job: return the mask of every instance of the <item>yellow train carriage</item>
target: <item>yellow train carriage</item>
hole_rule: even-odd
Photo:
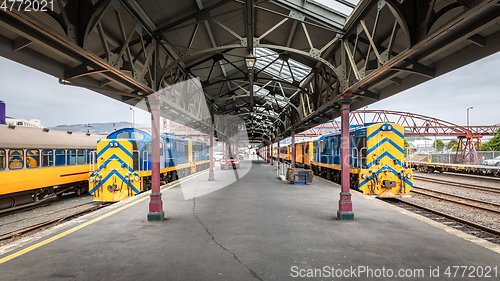
[[[91,155],[95,152],[97,142],[102,136],[90,134],[14,126],[0,125],[0,210],[12,209],[25,204],[36,203],[47,198],[51,195],[55,195],[71,191],[79,194],[85,192],[89,173],[89,164],[92,159]]]

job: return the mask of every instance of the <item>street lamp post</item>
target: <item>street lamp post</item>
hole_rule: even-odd
[[[132,128],[135,128],[135,110],[131,107],[130,106],[130,110],[132,110],[133,114],[133,124]]]
[[[472,107],[472,105],[471,107],[467,108],[467,126],[469,126],[469,110],[474,108]]]

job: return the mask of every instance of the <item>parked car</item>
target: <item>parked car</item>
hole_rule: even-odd
[[[214,161],[220,161],[223,157],[223,153],[221,152],[214,152],[214,156],[212,157],[214,157]]]
[[[230,155],[223,158],[220,163],[221,170],[227,169],[231,168],[236,169],[240,167],[240,162],[238,158],[238,155]]]
[[[242,160],[246,157],[246,153],[244,152],[240,152],[238,153],[238,157],[241,161]]]
[[[483,165],[494,166],[500,166],[500,156],[498,156],[493,159],[488,159],[483,161]]]

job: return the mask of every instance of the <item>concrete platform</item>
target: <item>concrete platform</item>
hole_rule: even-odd
[[[174,183],[172,188],[162,191],[166,220],[161,222],[147,222],[148,194],[143,194],[18,243],[0,248],[0,280],[270,280],[289,280],[310,274],[317,277],[306,280],[386,280],[392,271],[394,280],[435,280],[448,279],[444,272],[450,266],[496,266],[500,272],[500,251],[498,246],[472,238],[465,234],[455,235],[456,230],[430,222],[413,214],[407,214],[378,200],[354,193],[353,198],[355,221],[339,221],[335,219],[339,196],[339,186],[318,178],[310,185],[294,185],[277,180],[275,168],[260,160],[245,161],[238,174],[231,170],[216,170],[216,182],[208,182],[206,172],[182,180],[180,184]],[[336,275],[345,278],[331,278],[332,266]],[[410,274],[405,279],[398,274]]]

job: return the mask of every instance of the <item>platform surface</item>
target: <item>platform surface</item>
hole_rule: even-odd
[[[0,248],[0,280],[279,280],[299,280],[301,276],[314,275],[303,280],[387,280],[391,278],[376,275],[393,271],[393,280],[455,280],[445,275],[445,270],[452,266],[497,266],[500,271],[500,255],[492,250],[469,241],[403,213],[376,199],[353,193],[355,221],[338,221],[336,217],[340,189],[338,185],[316,178],[311,185],[294,185],[278,180],[274,167],[261,160],[243,161],[243,169],[236,174],[231,170],[225,171],[215,170],[216,182],[207,182],[207,172],[200,173],[169,189],[162,191],[166,220],[159,222],[146,222],[148,207],[148,193],[106,208],[50,231],[46,236],[19,243],[14,246]],[[401,269],[413,277],[398,278]],[[337,277],[330,277],[332,266]],[[479,280],[498,280],[498,278],[480,278]]]

